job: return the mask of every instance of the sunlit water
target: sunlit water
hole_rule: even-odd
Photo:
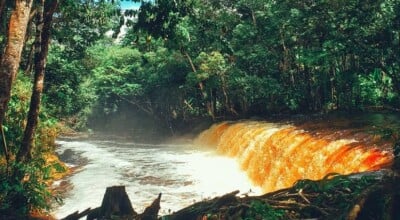
[[[349,174],[377,170],[389,167],[393,160],[392,146],[391,142],[369,133],[365,129],[345,128],[337,129],[333,127],[333,123],[324,123],[320,125],[314,121],[309,125],[272,123],[260,121],[240,121],[238,122],[226,122],[218,123],[201,133],[195,141],[202,146],[207,145],[214,148],[220,153],[237,159],[242,169],[246,171],[248,175],[256,185],[261,186],[264,192],[270,192],[289,187],[301,179],[320,180],[330,173]],[[310,126],[320,126],[313,131]]]
[[[67,149],[82,153],[81,156],[88,159],[89,163],[81,168],[82,170],[69,177],[69,181],[73,184],[73,188],[64,200],[64,204],[54,211],[55,218],[61,218],[76,211],[82,211],[87,208],[100,207],[106,187],[116,185],[124,185],[134,208],[139,213],[156,198],[158,194],[162,193],[161,207],[160,214],[167,214],[171,211],[175,211],[191,204],[195,201],[199,201],[228,193],[235,190],[239,190],[243,193],[260,194],[261,190],[251,184],[245,173],[240,170],[239,166],[234,159],[218,155],[212,150],[200,149],[191,145],[152,145],[129,143],[124,143],[113,141],[58,141],[60,154]]]

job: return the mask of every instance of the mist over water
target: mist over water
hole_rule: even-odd
[[[60,154],[68,149],[80,154],[81,157],[87,158],[88,164],[83,166],[81,170],[67,179],[73,184],[73,189],[68,192],[63,205],[54,210],[55,218],[61,218],[78,210],[82,211],[87,208],[100,207],[106,187],[116,185],[124,185],[134,208],[139,213],[156,198],[158,194],[162,193],[160,215],[167,214],[171,211],[176,211],[189,205],[196,201],[199,201],[228,193],[235,190],[240,190],[242,194],[251,191],[252,195],[261,194],[261,189],[252,185],[244,172],[240,170],[239,166],[235,160],[217,154],[211,149],[200,149],[192,145],[185,144],[157,145],[140,144],[129,142],[105,141],[57,141],[60,146],[57,150]]]

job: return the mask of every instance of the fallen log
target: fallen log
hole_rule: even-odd
[[[81,218],[87,215],[92,211],[91,208],[89,208],[81,212],[77,211],[61,219],[62,220],[76,220]]]
[[[165,219],[172,220],[181,220],[188,219],[186,220],[195,219],[201,219],[208,214],[214,212],[216,212],[221,209],[225,206],[233,205],[238,202],[238,197],[235,196],[240,192],[237,190],[219,197],[217,197],[211,200],[199,202],[194,204],[194,205],[182,209],[170,215],[164,217]]]
[[[144,212],[136,217],[135,218],[135,219],[142,220],[155,220],[158,218],[158,214],[160,209],[160,205],[161,197],[162,194],[160,193],[158,196],[158,198],[154,200],[152,204],[145,209]]]

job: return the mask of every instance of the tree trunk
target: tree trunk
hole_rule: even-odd
[[[226,110],[230,112],[231,113],[236,116],[239,115],[232,105],[228,95],[227,89],[228,87],[227,85],[225,76],[221,76],[222,91],[223,91],[224,98],[224,102]]]
[[[3,152],[6,160],[6,164],[8,167],[9,161],[9,153],[7,145],[7,143],[5,135],[4,129],[2,124],[0,124],[1,137],[2,141]]]
[[[0,21],[2,21],[2,18],[3,16],[6,3],[6,0],[0,0]]]
[[[305,65],[304,64],[303,72],[304,80],[306,84],[306,93],[304,94],[307,94],[305,100],[307,103],[307,109],[312,111],[316,109],[314,109],[315,103],[315,96],[312,89],[312,80],[311,76],[312,74],[309,66]]]
[[[6,0],[0,0],[0,35],[6,36],[7,18],[6,19],[7,12],[6,14],[7,7]],[[0,57],[0,61],[2,60],[3,52],[4,47],[5,48],[5,43],[6,38],[5,38],[0,41],[0,52],[1,50]]]
[[[61,219],[64,220],[77,220],[87,215],[87,220],[102,219],[121,219],[150,220],[154,220],[158,219],[158,213],[160,209],[161,195],[160,192],[158,196],[149,206],[145,208],[144,212],[140,214],[136,213],[132,207],[130,200],[127,194],[124,186],[113,186],[107,188],[103,198],[101,207],[98,207],[94,209],[89,208],[81,212],[77,211]]]
[[[12,13],[10,19],[8,32],[7,37],[7,41],[4,53],[0,55],[1,58],[0,63],[0,126],[2,127],[3,122],[7,108],[8,103],[10,99],[11,93],[11,89],[12,83],[17,73],[19,66],[21,55],[22,50],[26,33],[26,29],[29,18],[29,13],[32,6],[32,1],[22,1],[18,0],[15,4],[15,8]],[[8,151],[7,146],[5,140],[5,136],[2,129],[3,142],[2,147],[8,161]],[[3,12],[5,5],[5,1],[1,0],[0,16],[1,17],[3,16]]]
[[[165,216],[165,219],[173,220],[190,219],[215,219],[213,218],[207,218],[207,214],[211,214],[211,210],[223,210],[225,206],[225,211],[231,206],[236,204],[240,204],[239,200],[236,196],[240,191],[235,191],[224,195],[220,197],[217,197],[211,200],[208,200],[196,203],[192,205],[182,209],[170,215]],[[217,219],[230,219],[232,218],[214,218]],[[234,218],[231,219],[242,219],[242,218]]]
[[[35,44],[32,44],[29,50],[29,54],[26,62],[25,67],[22,67],[20,68],[24,68],[24,74],[26,75],[30,75],[32,71],[33,67],[33,61],[36,48],[35,50]]]
[[[15,8],[12,13],[10,19],[7,37],[7,41],[5,51],[2,57],[0,65],[0,124],[2,124],[4,119],[7,108],[8,103],[10,99],[11,91],[12,84],[16,76],[18,70],[21,57],[21,54],[24,43],[26,32],[26,30],[33,1],[31,0],[15,0]]]
[[[135,219],[146,220],[154,220],[158,219],[158,214],[161,207],[160,208],[161,196],[163,194],[159,193],[158,197],[154,200],[150,206],[146,207],[146,208],[142,214],[138,215]]]
[[[112,215],[131,217],[132,216],[136,216],[137,214],[132,207],[131,202],[125,190],[125,186],[115,186],[111,187],[108,187],[103,198],[102,204],[99,210],[99,216],[96,217],[100,218],[104,217],[107,219],[111,218]]]
[[[215,115],[214,111],[212,107],[212,104],[210,100],[208,100],[207,93],[205,90],[204,85],[204,84],[201,80],[198,84],[203,100],[206,102],[206,106],[208,114],[212,117],[213,120],[215,120]],[[182,49],[182,50],[184,54],[188,60],[189,62],[193,72],[196,73],[197,71],[196,67],[194,65],[192,60],[190,56],[187,52]]]
[[[41,97],[43,90],[44,77],[45,73],[46,59],[48,53],[48,49],[50,41],[51,24],[52,22],[53,14],[58,5],[58,0],[53,0],[45,2],[45,0],[41,0],[41,5],[39,8],[37,15],[37,26],[35,46],[36,49],[34,61],[35,63],[35,71],[34,84],[31,99],[27,122],[22,143],[21,148],[18,153],[17,158],[18,161],[24,161],[28,157],[29,159],[31,153],[34,139],[34,133],[37,126],[38,120],[39,110],[40,112]]]
[[[257,27],[257,22],[255,14],[255,12],[252,8],[251,11],[251,13],[253,25],[256,29]]]

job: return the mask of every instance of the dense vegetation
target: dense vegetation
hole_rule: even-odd
[[[41,208],[46,207],[47,195],[41,184],[46,175],[42,159],[43,152],[52,150],[51,144],[56,134],[56,123],[61,122],[78,129],[93,128],[107,130],[114,128],[111,119],[144,126],[143,117],[168,129],[173,133],[179,124],[198,118],[209,118],[215,120],[222,118],[257,116],[279,113],[299,113],[364,110],[372,108],[398,110],[400,105],[400,0],[346,0],[279,1],[267,0],[167,0],[143,1],[140,10],[121,10],[117,1],[77,1],[67,0],[15,1],[0,0],[0,46],[1,50],[0,79],[0,122],[4,127],[5,134],[2,138],[4,160],[1,172],[2,184],[0,190],[1,211],[8,210],[14,200],[27,213],[29,204]],[[9,25],[22,3],[26,4],[24,25]],[[29,166],[36,185],[24,184],[23,179],[29,168],[19,166],[28,162],[36,165]],[[8,52],[13,44],[20,44],[19,59],[11,59]],[[10,31],[17,27],[25,28],[27,32],[14,39]],[[44,88],[41,83],[45,72]],[[42,167],[37,171],[31,171],[36,167]]]
[[[67,40],[64,32],[59,41],[51,48],[47,72],[46,103],[54,116],[75,116],[79,126],[85,125],[86,117],[91,116],[98,120],[128,112],[149,116],[167,125],[204,116],[215,118],[236,116],[263,115],[273,113],[328,112],[338,110],[363,110],[371,108],[398,108],[400,87],[399,67],[400,53],[400,2],[395,0],[365,1],[278,1],[261,0],[213,1],[207,0],[145,2],[138,11],[125,11],[125,15],[131,19],[124,22],[128,25],[125,37],[88,42],[87,32],[76,32]],[[123,19],[118,20],[122,26]]]

